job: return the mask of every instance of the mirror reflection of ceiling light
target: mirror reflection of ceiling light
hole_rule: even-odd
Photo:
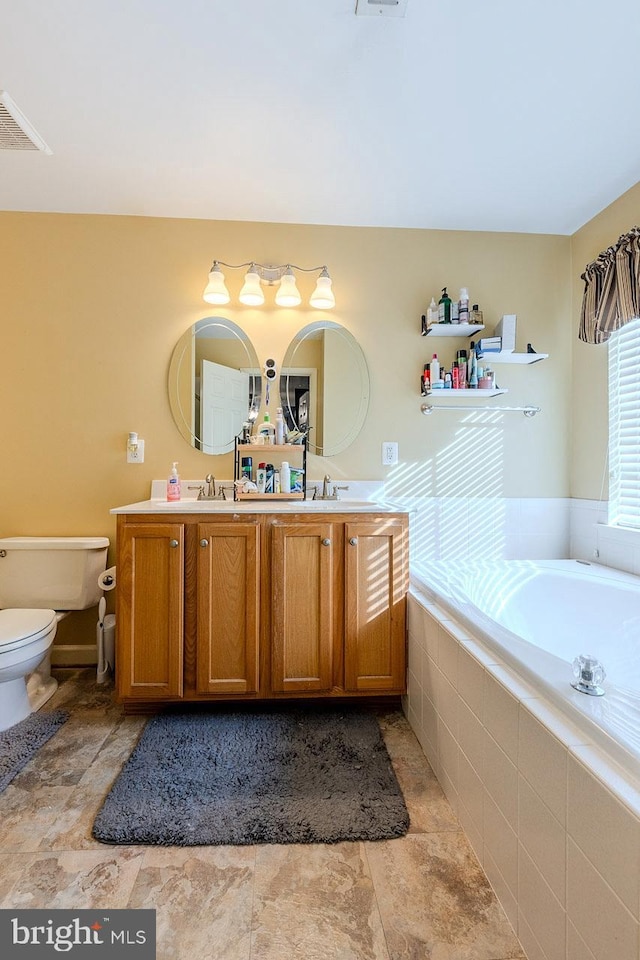
[[[335,307],[335,299],[332,289],[332,282],[326,265],[306,268],[291,264],[268,266],[252,261],[236,265],[214,260],[210,271],[207,285],[203,293],[203,298],[206,302],[217,305],[223,305],[230,302],[231,296],[225,282],[221,266],[233,269],[248,268],[239,297],[241,303],[248,306],[262,306],[265,300],[261,284],[272,286],[278,284],[275,302],[278,306],[291,307],[298,306],[302,301],[296,282],[294,271],[309,273],[319,272],[315,288],[308,303],[314,308],[327,310]]]

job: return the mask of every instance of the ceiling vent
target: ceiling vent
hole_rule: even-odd
[[[408,0],[356,0],[356,7],[355,12],[356,16],[376,16],[399,17],[405,17],[406,9]]]
[[[21,112],[6,91],[0,91],[0,150],[39,151],[49,155],[53,152],[37,133],[26,118]]]

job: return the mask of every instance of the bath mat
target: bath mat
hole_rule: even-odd
[[[375,716],[364,711],[277,709],[242,713],[161,715],[151,719],[100,810],[93,826],[94,838],[115,844],[194,845],[238,845],[272,843],[335,843],[347,840],[375,840],[399,837],[407,832],[410,819]]]
[[[68,718],[68,713],[59,710],[48,713],[37,712],[32,714],[8,730],[0,732],[0,792],[4,791],[7,786],[35,754],[56,732],[59,728]]]

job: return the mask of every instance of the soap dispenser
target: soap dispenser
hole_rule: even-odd
[[[181,497],[181,484],[177,469],[177,462],[173,462],[172,469],[167,481],[167,501],[180,501]]]

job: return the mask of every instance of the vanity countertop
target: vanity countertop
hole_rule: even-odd
[[[271,502],[267,500],[198,500],[194,498],[185,498],[179,501],[168,501],[164,499],[151,499],[113,508],[109,510],[111,514],[164,514],[168,515],[190,513],[196,514],[225,513],[233,514],[244,513],[297,513],[301,514],[320,513],[408,513],[406,507],[391,503],[368,500],[281,500]]]

